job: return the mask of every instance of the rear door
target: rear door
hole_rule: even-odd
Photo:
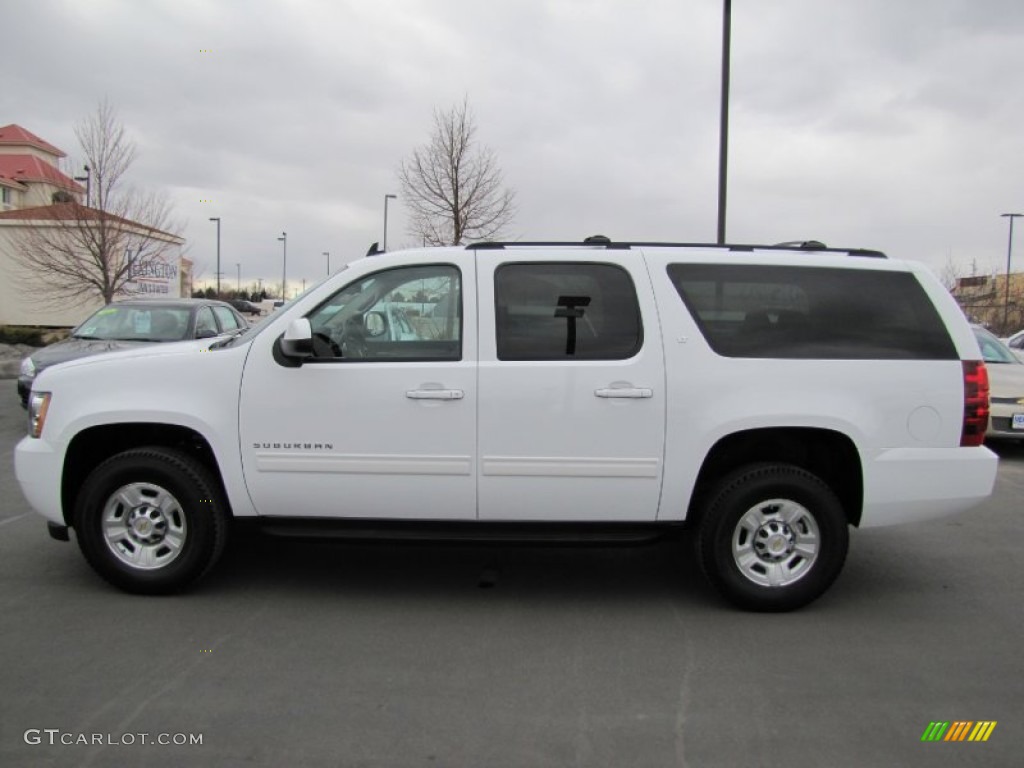
[[[479,515],[482,520],[537,521],[643,521],[656,519],[662,477],[665,419],[665,380],[661,339],[649,276],[640,255],[630,251],[612,259],[604,249],[481,251],[478,257],[480,340],[479,401]]]

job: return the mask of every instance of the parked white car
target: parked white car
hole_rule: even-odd
[[[987,438],[1024,440],[1024,363],[1000,340],[980,326],[973,326],[987,368],[990,381],[990,418],[986,434]]]
[[[989,418],[988,377],[972,330],[946,290],[924,267],[860,250],[791,247],[621,243],[591,237],[582,243],[510,243],[391,252],[353,262],[236,339],[208,345],[184,343],[171,350],[125,352],[53,367],[35,379],[30,398],[30,433],[16,448],[16,473],[26,497],[60,539],[73,527],[82,553],[101,576],[130,592],[165,593],[191,586],[217,562],[233,520],[253,520],[269,531],[318,534],[551,539],[653,537],[687,525],[696,529],[697,556],[713,585],[738,605],[757,610],[788,610],[817,599],[839,575],[848,549],[848,528],[891,525],[961,512],[989,497],[998,460],[982,443]],[[400,296],[428,305],[411,334],[387,304]]]

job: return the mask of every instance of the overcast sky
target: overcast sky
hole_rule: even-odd
[[[222,271],[232,288],[239,262],[243,283],[281,281],[281,232],[288,231],[288,281],[323,279],[329,250],[333,267],[364,254],[370,242],[382,240],[384,194],[401,192],[395,172],[401,159],[429,138],[433,111],[469,99],[481,143],[494,150],[519,207],[509,237],[523,239],[578,239],[597,232],[618,239],[713,242],[716,234],[722,0],[27,0],[0,0],[4,34],[0,124],[17,123],[63,149],[80,171],[82,157],[72,128],[105,97],[113,104],[140,152],[130,177],[139,186],[168,192],[201,277],[213,279],[216,236],[210,216],[222,217]],[[727,240],[763,243],[814,238],[835,246],[870,247],[929,263],[939,273],[950,258],[966,273],[1005,270],[1008,211],[1024,212],[1024,2],[1014,0],[733,0],[731,128]],[[401,198],[389,205],[389,248],[413,244]],[[1024,222],[1015,266],[1024,271]]]

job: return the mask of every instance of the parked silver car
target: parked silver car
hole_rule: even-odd
[[[51,365],[97,354],[140,346],[194,339],[208,338],[240,332],[248,327],[246,320],[227,303],[215,300],[184,299],[135,299],[112,303],[97,311],[76,328],[67,339],[44,348],[22,360],[17,386],[22,405],[26,406],[33,381],[39,372]]]

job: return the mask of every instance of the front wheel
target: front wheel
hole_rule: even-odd
[[[742,468],[725,477],[710,496],[710,504],[699,525],[698,544],[701,566],[711,583],[728,599],[743,608],[759,611],[786,611],[805,606],[826,591],[841,571],[848,549],[847,521],[841,503],[829,487],[818,477],[796,466],[784,464],[758,464]]]
[[[228,516],[217,484],[205,467],[187,454],[159,447],[129,450],[111,457],[94,469],[85,482],[76,501],[73,520],[79,545],[88,562],[107,581],[129,592],[152,594],[164,594],[181,590],[198,581],[214,564],[223,550],[227,530]]]

